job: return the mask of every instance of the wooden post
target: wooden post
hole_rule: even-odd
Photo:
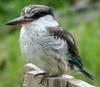
[[[47,78],[44,83],[45,84],[39,84],[40,80],[41,82],[42,76],[33,77],[35,76],[35,75],[39,73],[41,73],[45,72],[36,66],[30,63],[28,64],[26,64],[25,67],[24,79],[23,83],[23,87],[96,87],[96,86],[91,85],[83,81],[76,79],[73,77],[68,75],[64,75],[61,77],[57,77]]]

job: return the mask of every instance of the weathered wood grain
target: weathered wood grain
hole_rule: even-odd
[[[39,84],[40,80],[41,82],[42,76],[39,76],[35,77],[35,75],[39,73],[43,73],[45,72],[36,66],[32,64],[26,64],[25,66],[25,70],[24,73],[25,71],[24,76],[23,87],[96,87],[94,86],[89,84],[83,81],[76,79],[73,77],[69,75],[64,75],[60,77],[50,77],[46,79],[45,80],[43,83],[44,84]]]

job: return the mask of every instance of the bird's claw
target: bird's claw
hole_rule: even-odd
[[[39,73],[34,76],[35,79],[37,76],[41,76],[42,75],[43,76],[40,82],[38,83],[40,84],[44,85],[43,84],[48,76],[49,76],[48,73],[44,72],[45,73]]]
[[[49,76],[50,77],[57,77],[59,75],[49,75],[49,74],[45,72],[43,73],[39,73],[34,76],[34,78],[38,76],[42,76],[41,75],[43,76],[40,82],[38,83],[41,84],[43,85]]]
[[[44,72],[42,73],[39,73],[35,75],[34,74],[34,78],[38,76],[40,76],[43,75],[41,76],[48,75],[48,73]]]

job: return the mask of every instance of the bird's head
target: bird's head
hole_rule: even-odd
[[[29,5],[23,8],[21,14],[21,16],[12,20],[5,24],[8,25],[12,25],[25,24],[29,23],[38,19],[44,16],[48,15],[52,15],[53,17],[53,9],[47,6],[43,5],[37,5],[31,4],[33,5]]]

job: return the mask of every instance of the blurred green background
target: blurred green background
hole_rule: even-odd
[[[100,0],[21,0],[0,0],[0,87],[20,87],[22,86],[23,72],[23,67],[25,62],[23,57],[21,56],[18,39],[19,39],[19,34],[21,26],[6,26],[5,23],[10,20],[20,15],[20,12],[23,7],[29,4],[42,4],[50,6],[56,9],[55,11],[56,17],[60,24],[66,29],[73,33],[74,36],[76,40],[80,54],[82,58],[83,63],[86,68],[95,74],[98,78],[97,80],[92,80],[88,78],[81,74],[75,73],[74,76],[91,84],[96,85],[96,87],[100,87]]]

